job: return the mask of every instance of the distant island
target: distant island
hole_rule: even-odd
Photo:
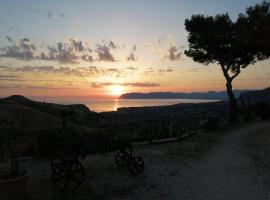
[[[140,93],[129,93],[123,94],[119,97],[122,99],[200,99],[219,100],[226,100],[228,99],[227,92],[225,91],[217,91],[219,92],[213,91],[210,91],[206,92],[199,92],[183,93],[163,92]],[[237,99],[239,97],[241,93],[247,92],[250,90],[234,90],[234,93]]]

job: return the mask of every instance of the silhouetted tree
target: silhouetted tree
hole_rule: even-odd
[[[214,16],[194,15],[189,19],[185,19],[185,27],[188,33],[189,49],[185,51],[185,54],[193,59],[194,61],[208,65],[210,63],[216,63],[220,65],[224,76],[226,80],[227,93],[230,101],[231,109],[231,115],[230,120],[237,120],[237,103],[232,90],[232,82],[240,73],[242,69],[255,62],[269,58],[270,54],[270,1],[264,1],[261,3],[251,7],[248,7],[245,14],[240,14],[236,20],[232,21],[228,14],[221,14]]]

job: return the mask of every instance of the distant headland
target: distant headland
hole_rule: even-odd
[[[200,99],[219,100],[226,100],[228,99],[227,92],[225,91],[209,91],[207,92],[199,92],[183,93],[163,92],[140,93],[129,93],[123,94],[119,97],[122,99]],[[234,93],[237,98],[239,97],[241,93],[243,93],[248,91],[250,90],[234,90]]]

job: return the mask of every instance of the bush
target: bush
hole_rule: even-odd
[[[260,103],[256,103],[254,107],[255,112],[257,116],[261,118],[262,120],[266,120],[269,119],[270,115],[270,109],[269,105],[265,102],[258,102]]]
[[[209,132],[217,130],[218,124],[219,119],[216,117],[208,117],[207,121],[204,128],[205,130],[205,131]]]

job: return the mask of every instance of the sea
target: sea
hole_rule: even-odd
[[[118,108],[127,107],[139,107],[156,106],[160,106],[177,104],[186,103],[196,103],[213,102],[218,101],[220,100],[215,100],[195,99],[90,99],[92,100],[87,100],[76,102],[58,102],[56,103],[70,104],[77,103],[86,105],[91,111],[100,112],[117,111]]]

